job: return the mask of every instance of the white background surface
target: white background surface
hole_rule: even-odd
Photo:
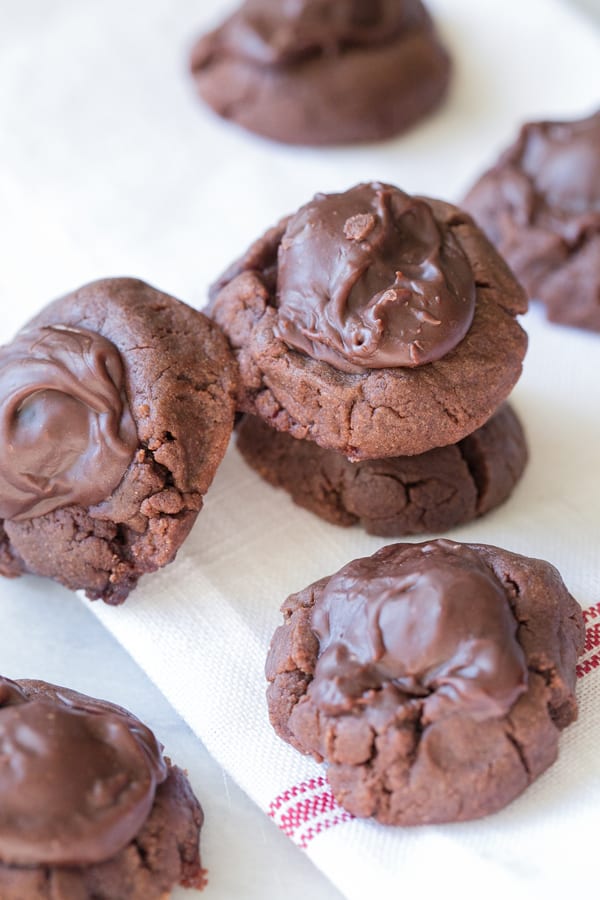
[[[403,140],[375,149],[315,152],[274,148],[222,126],[196,106],[183,64],[192,38],[227,3],[143,1],[0,0],[0,339],[7,339],[43,302],[96,276],[134,273],[201,307],[207,284],[257,232],[318,189],[347,185],[350,180],[376,177],[395,181],[406,187],[456,199],[484,163],[506,142],[520,117],[577,114],[598,103],[600,77],[582,90],[583,70],[594,64],[582,29],[555,30],[557,5],[549,1],[547,18],[534,18],[545,3],[470,3],[486,26],[479,45],[468,39],[468,1],[431,3],[460,61],[454,94],[446,111]],[[188,768],[207,813],[203,855],[210,872],[210,898],[332,899],[340,895],[221,772],[183,722],[87,608],[61,588],[30,578],[1,585],[0,671],[10,676],[44,677],[122,703],[151,723],[175,759]],[[543,402],[537,415],[535,399],[526,381],[516,399],[531,412],[533,432],[548,437],[550,455],[563,462],[569,449],[567,433],[556,442]],[[450,129],[469,132],[469,153],[448,139]],[[497,67],[508,47],[515,62],[498,77]],[[530,365],[544,366],[548,362],[533,355]],[[523,54],[529,45],[531,72]],[[524,31],[510,33],[520,19]]]

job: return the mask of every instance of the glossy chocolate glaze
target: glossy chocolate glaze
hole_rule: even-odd
[[[440,226],[426,200],[411,197],[391,185],[361,184],[342,194],[319,194],[289,220],[279,250],[277,292],[279,336],[290,346],[347,373],[358,373],[377,368],[419,366],[442,358],[462,340],[472,323],[475,307],[475,283],[470,264],[450,229]]]
[[[108,498],[121,480],[137,449],[137,432],[127,403],[123,364],[117,348],[100,334],[62,324],[21,331],[12,343],[0,348],[0,518],[22,520],[40,516],[60,507],[76,503],[87,507]]]
[[[560,237],[567,247],[574,247],[587,233],[600,231],[600,112],[585,119],[561,122],[532,122],[522,127],[518,140],[501,157],[496,166],[483,176],[468,194],[465,203],[481,221],[494,241],[500,242],[521,275],[520,267],[514,255],[516,251],[503,246],[506,241],[519,245],[518,235],[524,229],[534,228]],[[494,202],[498,210],[493,214]]]
[[[481,720],[505,715],[527,687],[526,657],[516,638],[517,626],[504,589],[489,567],[468,547],[443,540],[428,543],[391,545],[372,557],[356,560],[332,577],[312,612],[312,627],[320,642],[319,659],[310,689],[313,700],[326,714],[341,715],[389,701],[391,691],[399,704],[415,699],[423,701],[422,724],[428,723],[459,712]]]
[[[600,226],[600,142],[600,112],[588,118],[571,122],[542,123],[531,123],[523,128],[518,146],[509,156],[513,162],[519,161],[523,170],[535,186],[538,195],[537,202],[538,208],[531,211],[533,215],[540,212],[543,205],[554,217],[596,215],[596,224]]]
[[[4,863],[19,865],[85,865],[108,860],[133,839],[145,822],[153,805],[156,787],[166,779],[167,769],[160,747],[151,731],[135,718],[118,707],[57,687],[50,696],[30,694],[14,682],[0,677],[0,860]]]

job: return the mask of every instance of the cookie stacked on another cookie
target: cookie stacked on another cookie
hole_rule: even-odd
[[[519,422],[509,409],[500,409],[520,374],[528,339],[515,318],[526,310],[526,299],[518,282],[471,218],[455,207],[437,200],[409,196],[390,184],[360,184],[342,194],[322,194],[265,234],[222,276],[212,290],[208,311],[227,335],[239,362],[241,385],[237,408],[252,417],[241,425],[240,446],[247,461],[272,482],[288,489],[296,501],[332,521],[347,525],[359,519],[375,534],[398,535],[448,528],[489,510],[506,498],[522,472],[527,454]]]

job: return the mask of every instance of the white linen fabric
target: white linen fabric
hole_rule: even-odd
[[[360,180],[388,180],[410,191],[456,200],[526,118],[582,115],[600,104],[600,37],[593,27],[556,0],[433,0],[429,3],[457,63],[452,91],[445,108],[404,138],[378,146],[318,150],[279,147],[242,133],[218,120],[196,103],[184,64],[194,37],[232,5],[216,0],[129,0],[54,0],[3,0],[0,52],[0,337],[4,341],[47,300],[96,277],[122,273],[139,276],[201,308],[209,282],[262,230],[320,190],[343,189]],[[597,878],[596,845],[600,816],[600,474],[600,337],[547,324],[537,308],[525,318],[531,348],[513,400],[528,432],[532,462],[510,502],[487,518],[450,533],[457,540],[485,542],[551,560],[588,613],[588,639],[579,677],[580,720],[563,735],[558,763],[507,809],[481,822],[397,830],[350,819],[333,802],[321,768],[276,739],[267,722],[263,661],[285,597],[355,557],[374,552],[384,541],[323,523],[259,480],[231,447],[194,529],[173,566],[144,580],[122,609],[94,604],[95,613],[140,664],[228,772],[308,854],[350,900],[398,897],[417,890],[426,898],[443,888],[447,896],[532,898],[593,889]]]

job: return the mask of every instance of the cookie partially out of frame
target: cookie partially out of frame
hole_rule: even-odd
[[[478,180],[465,199],[464,204],[505,258],[533,300],[542,300],[551,321],[600,332],[600,111],[587,118],[571,121],[529,123],[523,127],[516,142],[506,150],[495,165]]]
[[[140,281],[122,278],[94,282],[50,304],[0,351],[0,572],[8,577],[28,572],[52,578],[73,589],[84,589],[89,597],[115,604],[123,601],[141,576],[170,562],[192,527],[228,443],[233,424],[236,367],[223,336],[211,321],[190,307]]]
[[[352,463],[339,453],[321,448],[313,442],[296,440],[289,435],[276,431],[256,417],[246,415],[238,426],[236,434],[237,446],[247,463],[269,483],[288,492],[296,503],[331,523],[344,526],[359,524],[369,533],[389,537],[444,531],[488,513],[507,499],[523,473],[527,460],[527,448],[521,424],[509,405],[504,405],[484,426],[457,444],[428,451],[424,454]]]
[[[204,815],[184,772],[162,756],[162,748],[151,731],[127,711],[115,705],[39,681],[13,681],[0,677],[0,744],[3,750],[0,771],[0,897],[8,900],[167,900],[176,884],[202,889],[207,881],[199,857],[199,837]]]
[[[355,560],[336,573],[289,597],[282,607],[285,622],[274,634],[266,665],[270,719],[278,735],[300,751],[326,763],[328,779],[338,802],[356,816],[373,817],[385,824],[409,825],[467,820],[494,813],[515,798],[557,759],[559,733],[576,718],[575,682],[577,658],[583,647],[584,631],[581,611],[553,565],[493,547],[440,540],[424,544],[393,544],[368,558]]]
[[[242,127],[271,139],[292,144],[319,145],[371,141],[393,136],[408,128],[438,105],[446,95],[450,71],[449,56],[439,41],[430,17],[420,0],[382,0],[303,0],[290,4],[275,0],[248,0],[217,29],[201,38],[193,50],[191,66],[200,96],[214,111]]]
[[[375,183],[360,185],[342,194],[322,194],[268,232],[225,272],[212,289],[208,311],[228,337],[240,365],[239,410],[258,416],[278,430],[337,451],[354,460],[414,455],[461,440],[486,422],[506,398],[519,377],[528,339],[515,318],[528,306],[523,291],[500,256],[468,215],[442,201],[408,196],[394,186]]]

